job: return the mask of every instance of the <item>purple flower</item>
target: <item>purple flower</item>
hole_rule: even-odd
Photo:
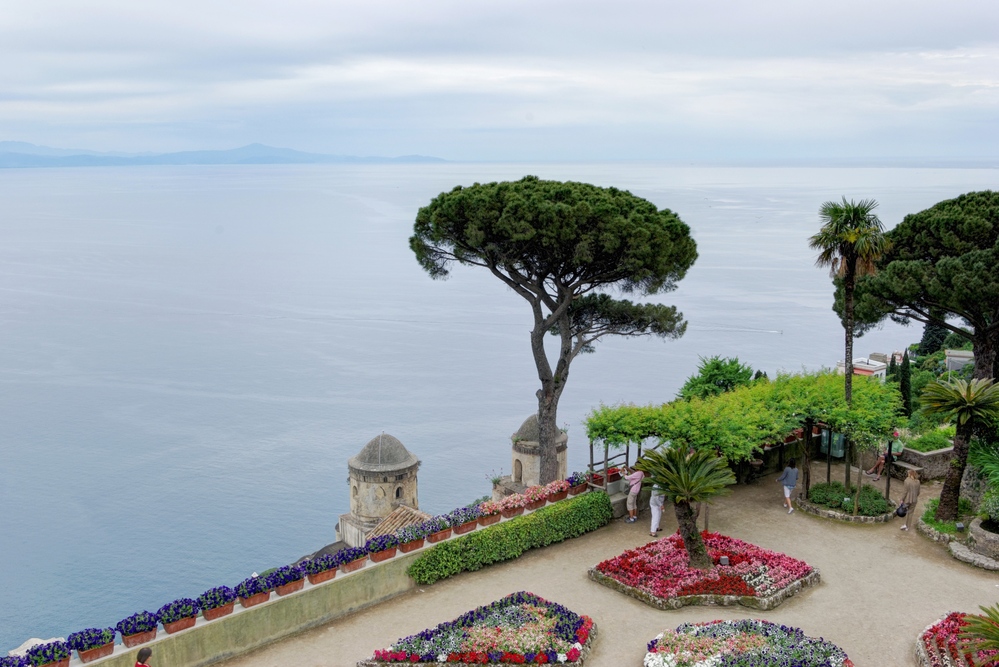
[[[67,641],[69,647],[78,651],[83,651],[100,647],[113,642],[116,634],[115,628],[91,628],[69,634]]]
[[[0,667],[29,667],[30,663],[24,656],[0,656]]]
[[[27,650],[27,657],[31,664],[37,667],[44,664],[69,658],[71,654],[71,649],[65,642],[59,641],[55,641],[44,644],[37,645]]]
[[[124,637],[137,634],[155,629],[159,621],[157,614],[147,611],[142,611],[121,620],[116,626],[117,631]]]
[[[398,539],[401,544],[418,540],[424,538],[432,532],[424,521],[406,526],[399,530],[397,534]]]
[[[334,554],[324,554],[316,558],[304,562],[301,566],[307,574],[315,575],[336,568],[339,564]]]
[[[481,513],[477,505],[458,508],[443,516],[449,526],[454,527],[473,521],[477,520]]]
[[[222,585],[208,590],[201,594],[197,600],[198,604],[202,610],[208,610],[218,608],[234,602],[237,597],[236,592],[227,586]]]
[[[395,534],[386,534],[369,539],[366,543],[364,548],[370,553],[374,553],[398,546],[399,540]]]
[[[238,597],[245,599],[260,593],[269,592],[272,588],[267,577],[253,576],[242,581],[235,587],[235,591]]]
[[[337,557],[339,566],[364,557],[369,553],[365,547],[349,547],[335,553],[336,558]]]
[[[302,568],[298,566],[292,565],[290,566],[283,566],[276,569],[267,575],[268,582],[271,588],[275,588],[301,580],[305,574]]]
[[[200,609],[197,601],[189,598],[181,598],[165,605],[158,610],[157,614],[160,620],[164,624],[174,622],[189,617],[196,616]]]

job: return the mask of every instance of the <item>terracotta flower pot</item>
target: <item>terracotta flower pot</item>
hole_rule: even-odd
[[[125,646],[130,648],[155,639],[157,632],[157,627],[150,630],[129,635],[123,635],[122,639]]]
[[[544,506],[547,502],[545,498],[543,498],[538,500],[526,503],[526,510],[536,510]]]
[[[322,572],[314,574],[308,574],[307,578],[310,584],[315,585],[334,579],[337,572],[336,567]]]
[[[554,493],[548,496],[547,501],[550,503],[557,502],[566,499],[570,490],[568,489],[562,491]]]
[[[569,493],[574,496],[579,494],[586,490],[587,486],[586,482],[584,482],[575,486],[574,486],[569,489]]]
[[[364,567],[367,561],[367,556],[365,556],[344,564],[340,566],[342,570],[346,573],[352,572],[360,569]]]
[[[279,596],[283,596],[300,590],[304,587],[305,579],[300,579],[276,587],[276,590]]]
[[[83,663],[87,663],[111,655],[114,649],[114,642],[109,643],[95,648],[78,651],[78,656]]]
[[[399,546],[399,549],[404,553],[408,553],[420,548],[424,546],[424,538],[419,539],[404,543]]]
[[[503,516],[499,513],[485,516],[479,516],[478,521],[479,525],[486,526],[494,524],[500,521]]]
[[[230,614],[234,611],[235,602],[231,602],[211,609],[203,609],[202,612],[203,617],[208,621],[214,620]]]
[[[474,530],[478,524],[478,520],[473,520],[459,525],[454,527],[454,534],[464,534],[470,532]]]
[[[42,665],[39,667],[68,667],[70,660],[68,657],[61,660],[49,662]]]
[[[516,508],[504,509],[501,513],[504,518],[509,518],[520,515],[524,512],[524,507],[518,507]]]
[[[168,634],[172,634],[193,627],[196,621],[196,616],[190,616],[172,622],[168,622],[163,624],[165,630]]]
[[[622,478],[621,477],[620,471],[617,471],[609,473],[609,481],[612,482],[618,481]]]
[[[369,554],[371,560],[376,563],[385,561],[395,556],[397,551],[396,547],[392,547],[375,553]]]
[[[247,598],[239,597],[240,605],[244,608],[248,608],[268,601],[270,595],[270,591],[264,591],[266,592],[257,593]]]
[[[430,534],[427,538],[431,543],[436,543],[446,539],[450,537],[452,533],[452,528],[447,528],[440,531]]]

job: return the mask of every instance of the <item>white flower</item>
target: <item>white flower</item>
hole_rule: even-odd
[[[557,662],[562,663],[566,662],[567,658],[566,654],[560,653],[558,654],[557,655]]]
[[[437,657],[437,662],[443,663],[446,662],[448,657],[447,654],[439,654]]]
[[[577,641],[578,642],[574,643],[572,647],[577,649],[581,651],[583,647],[582,644]]]

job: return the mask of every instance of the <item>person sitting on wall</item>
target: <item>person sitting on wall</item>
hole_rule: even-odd
[[[886,450],[880,451],[877,461],[871,469],[864,471],[864,474],[874,477],[873,481],[878,481],[885,465],[887,455],[890,453],[893,462],[898,456],[904,447],[903,443],[899,439],[899,430],[893,431],[893,440],[890,446]]]

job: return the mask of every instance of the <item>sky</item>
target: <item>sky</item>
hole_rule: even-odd
[[[131,152],[230,148],[256,142],[314,152],[355,155],[432,155],[455,160],[517,161],[650,160],[681,163],[850,161],[995,160],[999,152],[999,3],[994,0],[807,0],[597,1],[563,0],[280,0],[4,0],[0,17],[0,138],[58,147]]]

